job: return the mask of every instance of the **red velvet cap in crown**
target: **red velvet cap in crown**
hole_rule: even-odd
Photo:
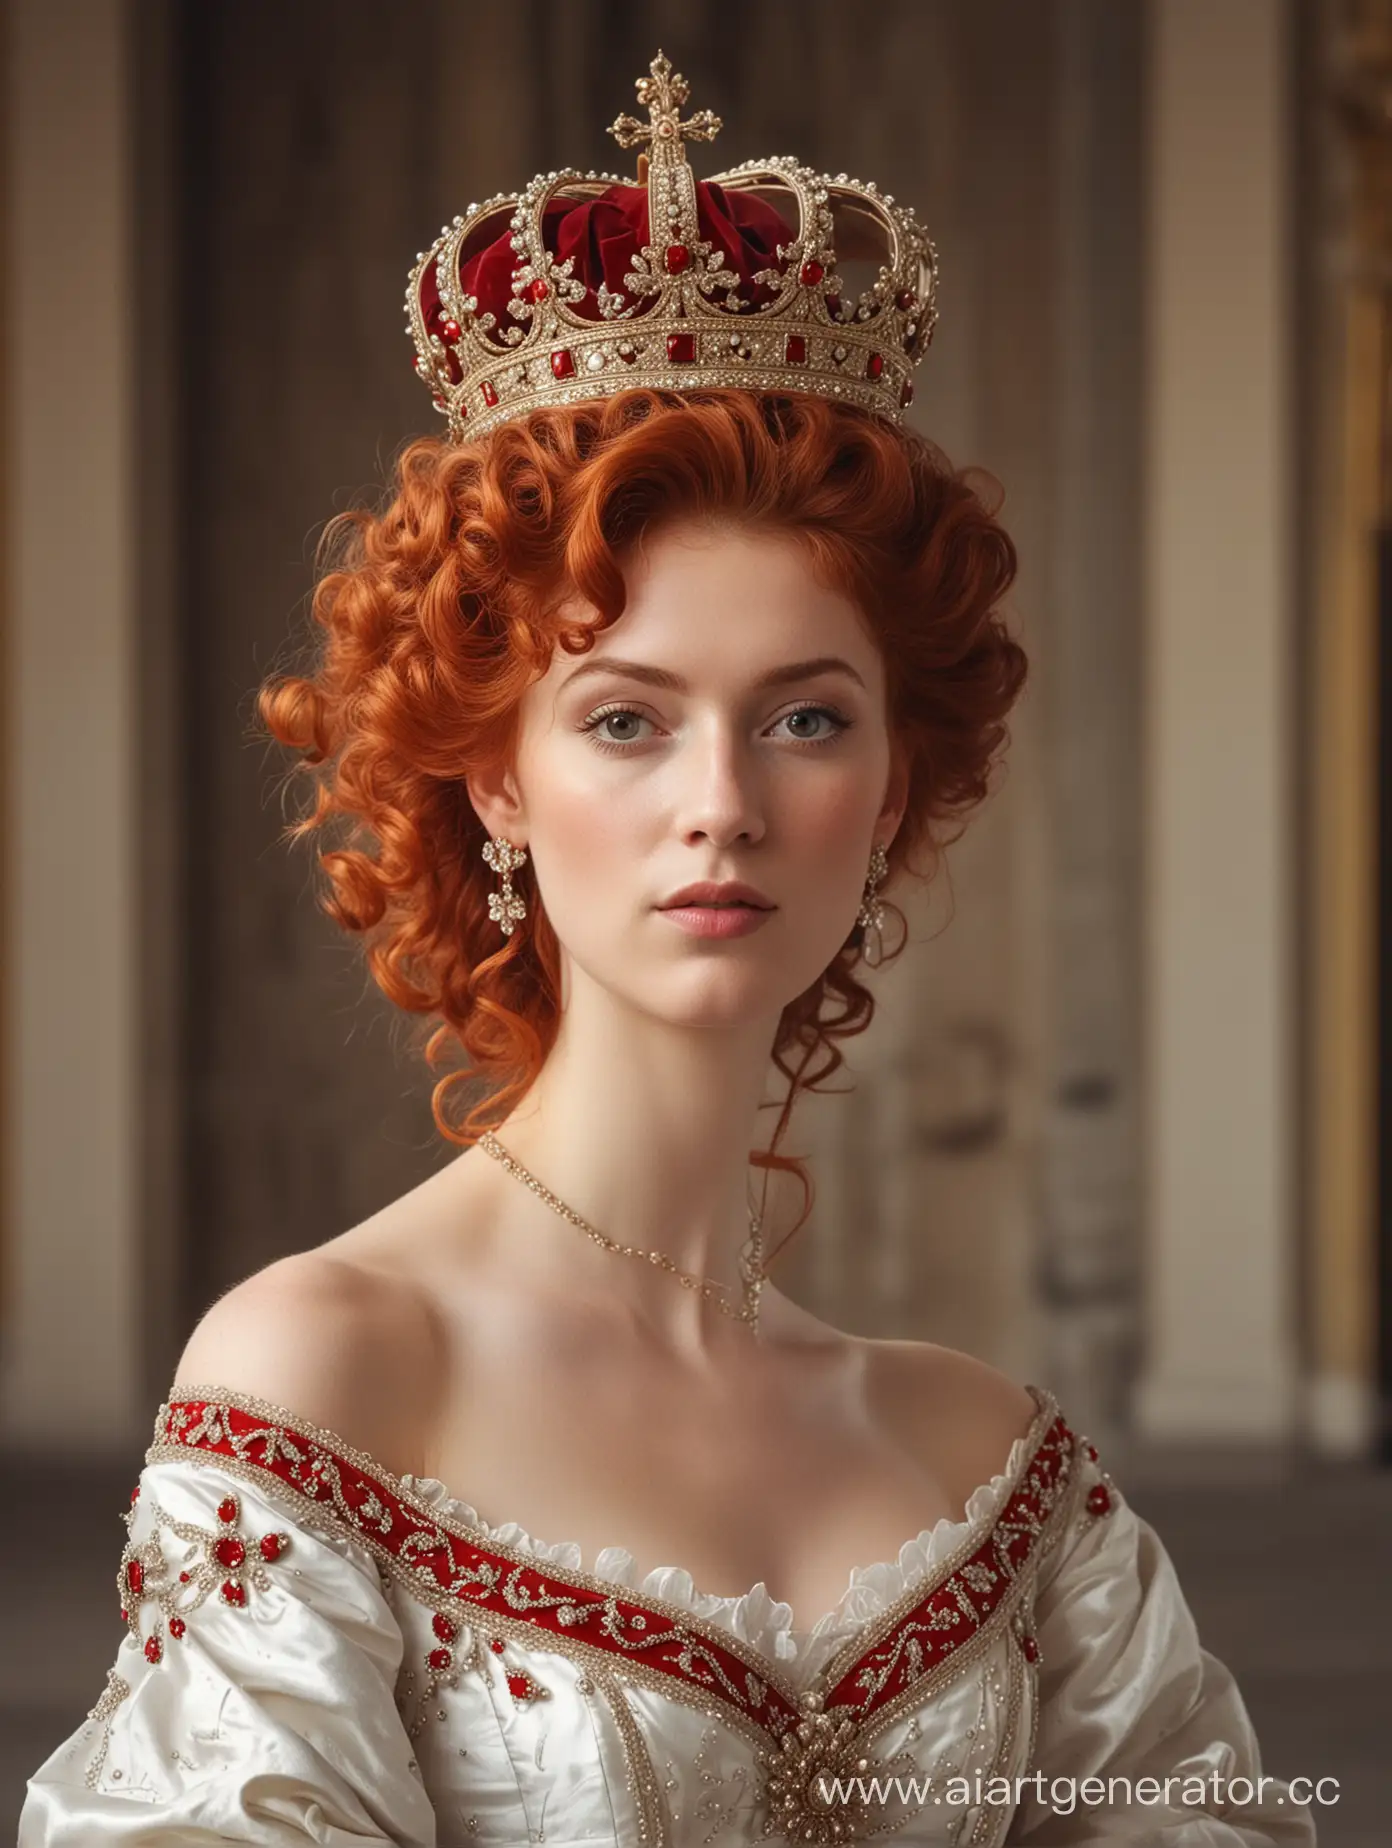
[[[468,440],[533,410],[635,388],[686,389],[718,387],[815,393],[855,403],[899,423],[913,393],[913,370],[930,343],[936,318],[936,248],[913,216],[870,183],[816,174],[787,156],[752,162],[698,183],[685,156],[686,141],[713,139],[722,123],[706,109],[682,119],[689,86],[661,52],[636,87],[650,121],[620,115],[610,130],[623,148],[642,146],[636,182],[601,173],[555,172],[536,177],[520,196],[501,195],[468,209],[418,258],[407,287],[407,329],[417,348],[417,365],[456,441]],[[842,262],[868,257],[879,266],[873,285],[851,297],[837,272]]]

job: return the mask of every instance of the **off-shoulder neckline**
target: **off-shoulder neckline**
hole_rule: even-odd
[[[908,1592],[978,1542],[997,1517],[1059,1410],[1047,1389],[1025,1385],[1037,1409],[1026,1431],[1013,1440],[1002,1469],[978,1485],[967,1499],[961,1520],[946,1516],[902,1542],[897,1557],[851,1568],[842,1596],[808,1628],[793,1628],[794,1607],[771,1597],[763,1580],[741,1594],[701,1592],[684,1566],[658,1565],[640,1574],[632,1551],[617,1544],[603,1548],[587,1563],[578,1542],[541,1540],[515,1522],[491,1523],[439,1478],[393,1471],[337,1433],[277,1403],[226,1386],[175,1383],[159,1413],[156,1430],[169,1407],[191,1402],[241,1406],[313,1439],[405,1497],[479,1536],[491,1547],[681,1610],[730,1634],[788,1672],[815,1674],[849,1637],[903,1601]]]

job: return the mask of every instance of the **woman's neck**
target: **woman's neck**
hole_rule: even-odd
[[[739,1255],[750,1233],[750,1205],[760,1206],[764,1177],[749,1164],[749,1151],[767,1141],[773,1114],[759,1109],[768,1077],[773,1021],[697,1030],[594,1005],[567,1011],[555,1046],[533,1088],[496,1131],[500,1144],[545,1187],[612,1241],[662,1253],[682,1271],[729,1286],[736,1306],[741,1294]],[[598,1287],[684,1340],[692,1337],[714,1307],[659,1268],[604,1251],[511,1176],[505,1178],[519,1197],[507,1208],[510,1221],[523,1214],[544,1243],[547,1285],[564,1284],[568,1272],[588,1296]]]

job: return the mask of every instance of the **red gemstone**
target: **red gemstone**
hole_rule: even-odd
[[[901,407],[906,408],[912,403],[914,395],[914,385],[912,380],[905,380],[901,388],[900,399]]]
[[[461,332],[460,324],[452,319],[447,319],[441,325],[440,332],[442,339],[447,343],[453,344],[459,340]]]
[[[220,1503],[217,1510],[218,1518],[225,1523],[230,1523],[236,1520],[238,1511],[238,1504],[236,1498],[227,1495]]]
[[[427,1657],[428,1665],[437,1672],[443,1672],[450,1667],[452,1660],[451,1651],[446,1648],[440,1647],[432,1650]]]
[[[434,1615],[432,1626],[435,1635],[443,1642],[452,1642],[457,1634],[457,1628],[453,1621],[444,1614],[438,1612]]]
[[[914,306],[916,298],[912,290],[904,290],[897,293],[895,305],[899,310],[906,311]]]
[[[883,359],[881,353],[873,352],[868,356],[866,371],[867,377],[873,380],[879,379],[883,371]]]
[[[498,395],[495,387],[491,381],[483,381],[480,387],[481,394],[487,406],[493,407],[498,404]]]
[[[186,1583],[190,1581],[190,1573],[186,1570],[182,1570],[179,1575],[180,1582]]]
[[[140,1492],[140,1487],[138,1483],[131,1491],[130,1500],[132,1504],[138,1499]]]
[[[141,1595],[143,1588],[143,1566],[140,1560],[134,1558],[127,1564],[126,1579],[129,1589],[138,1599]]]
[[[573,377],[575,370],[573,355],[569,348],[553,349],[550,358],[551,368],[554,376],[559,380]]]
[[[503,1639],[495,1638],[490,1641],[490,1647],[494,1653],[501,1654],[505,1648],[505,1644]]]
[[[1089,1440],[1085,1446],[1085,1453],[1090,1460],[1096,1462],[1098,1459],[1099,1453],[1096,1446]]]
[[[129,1613],[127,1608],[123,1606],[120,1612],[121,1619],[124,1621],[128,1621]]]
[[[509,1674],[507,1678],[509,1689],[515,1700],[530,1700],[533,1696],[533,1686],[527,1677],[521,1674]]]
[[[825,274],[824,266],[814,259],[810,259],[803,263],[800,272],[800,280],[803,285],[809,287],[814,287],[821,282]]]
[[[155,1664],[160,1661],[162,1653],[161,1643],[157,1635],[151,1635],[147,1640],[144,1646],[144,1654],[150,1663]]]
[[[1108,1513],[1111,1508],[1111,1498],[1106,1486],[1102,1484],[1096,1484],[1089,1492],[1086,1504],[1089,1512],[1098,1516]]]
[[[533,279],[524,287],[523,296],[529,303],[536,304],[545,299],[549,292],[548,285],[544,279],[538,277]]]
[[[677,364],[688,364],[695,362],[695,336],[691,333],[673,333],[666,336],[667,356],[670,361]]]
[[[791,334],[787,336],[785,348],[785,360],[791,364],[802,364],[806,362],[806,342],[805,337],[799,334]]]
[[[1034,1663],[1038,1661],[1039,1655],[1039,1649],[1037,1641],[1034,1636],[1027,1636],[1022,1639],[1022,1651],[1027,1661]]]
[[[185,1621],[176,1615],[169,1619],[168,1627],[171,1635],[177,1639],[182,1638],[185,1633],[186,1625]]]
[[[690,261],[691,251],[683,244],[675,243],[668,246],[665,253],[665,265],[668,273],[675,276],[685,270]]]
[[[259,1543],[259,1550],[264,1561],[272,1562],[279,1558],[286,1537],[278,1533],[268,1533],[262,1537]]]
[[[224,1601],[233,1606],[244,1606],[246,1601],[246,1593],[244,1587],[238,1582],[234,1580],[229,1580],[224,1582],[220,1589]]]
[[[242,1541],[234,1536],[226,1536],[216,1543],[213,1550],[213,1557],[225,1568],[230,1570],[241,1566],[246,1557],[246,1548]]]

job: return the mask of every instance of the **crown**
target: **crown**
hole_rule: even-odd
[[[636,89],[649,121],[621,114],[609,129],[622,148],[640,148],[636,182],[605,173],[566,171],[537,175],[520,195],[496,195],[455,218],[410,271],[406,328],[417,349],[416,367],[458,442],[537,409],[644,387],[674,390],[723,387],[815,393],[859,405],[899,423],[913,396],[913,371],[931,341],[936,317],[937,250],[913,215],[871,184],[816,173],[786,156],[751,162],[698,183],[686,157],[687,142],[713,139],[723,124],[707,109],[682,118],[690,87],[660,51]],[[854,294],[837,265],[866,264],[874,279]]]

